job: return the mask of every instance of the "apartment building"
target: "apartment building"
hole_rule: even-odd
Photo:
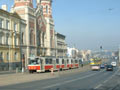
[[[17,67],[21,67],[20,51],[20,33],[21,19],[18,14],[14,13],[10,13],[2,9],[0,9],[0,70],[9,70],[7,69],[11,70],[16,68]]]

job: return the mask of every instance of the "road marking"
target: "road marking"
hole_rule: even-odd
[[[103,84],[99,84],[98,86],[93,89],[97,89],[101,87],[102,85]]]
[[[113,75],[103,82],[104,83],[108,82],[108,81],[116,75],[119,71],[119,68]]]
[[[103,82],[103,84],[107,82],[116,75],[119,71],[119,68],[114,74]],[[101,84],[100,84],[93,89],[97,89],[101,87],[103,85]]]
[[[103,71],[102,71],[92,74],[82,77],[71,80],[65,81],[64,82],[51,85],[47,86],[48,87],[43,87],[43,89],[45,89],[53,87],[62,85],[76,81],[86,78],[93,76],[97,74],[105,71],[104,69]]]

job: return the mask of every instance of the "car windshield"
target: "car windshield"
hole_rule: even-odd
[[[111,65],[106,66],[109,68],[110,68],[114,67]]]
[[[91,65],[94,66],[100,66],[98,65]]]

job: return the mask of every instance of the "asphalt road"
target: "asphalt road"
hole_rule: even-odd
[[[90,71],[92,70],[85,72],[76,73],[69,75],[62,75],[60,74],[61,72],[59,74],[59,77],[52,79],[43,80],[37,81],[26,83],[19,84],[13,85],[8,86],[0,87],[0,90],[93,90],[99,87],[100,84],[107,80],[117,72],[115,71],[119,71],[118,70],[117,66],[115,69],[114,67],[114,71],[105,71],[105,69],[103,69],[99,71]]]

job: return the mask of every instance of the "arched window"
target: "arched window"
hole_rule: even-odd
[[[0,52],[0,62],[3,61],[3,52]]]
[[[33,45],[35,44],[35,38],[34,31],[32,29],[30,32],[30,44]]]
[[[7,52],[7,62],[9,59],[9,52]]]
[[[2,44],[2,41],[3,37],[0,33],[0,44]]]
[[[37,35],[38,39],[37,37],[37,43],[39,47],[41,44],[41,39],[40,41],[41,37],[41,33],[38,29]]]
[[[9,36],[7,34],[6,39],[6,45],[10,44],[9,43]]]
[[[6,33],[6,37],[5,42],[6,40],[6,45],[9,45],[9,40],[10,36],[9,38],[9,33]]]
[[[24,33],[22,31],[22,38],[21,39],[23,45],[24,43]]]
[[[46,6],[46,13],[48,13],[48,6]]]
[[[15,52],[14,55],[14,59],[16,62],[17,58],[17,52]]]
[[[17,38],[18,37],[14,36],[14,44],[16,47],[17,43]]]
[[[44,36],[45,38],[45,33],[43,31],[42,39],[43,47],[44,45],[44,38],[45,40]]]
[[[30,32],[30,44],[32,44],[32,29]]]
[[[5,37],[3,32],[0,32],[0,44],[5,44]]]

